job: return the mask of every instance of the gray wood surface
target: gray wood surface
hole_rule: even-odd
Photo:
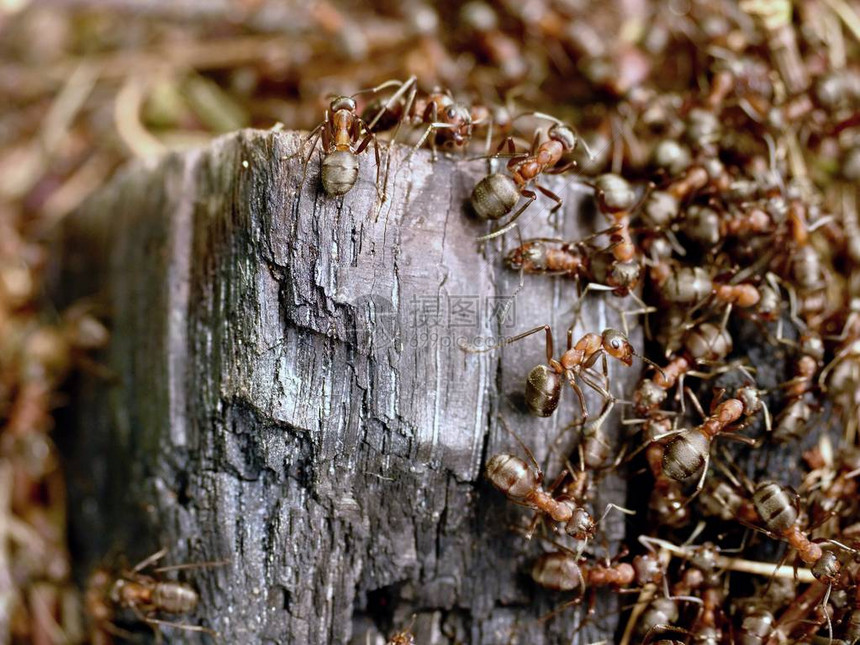
[[[568,609],[549,621],[537,619],[571,597],[537,590],[527,575],[535,554],[549,545],[526,541],[509,527],[527,523],[531,514],[507,501],[483,479],[482,466],[494,452],[523,453],[496,420],[501,413],[554,478],[576,433],[566,433],[554,455],[548,447],[576,416],[576,397],[566,388],[559,412],[548,420],[526,415],[521,399],[526,373],[545,358],[542,333],[493,353],[465,354],[457,342],[508,335],[549,322],[561,348],[576,297],[572,280],[527,275],[504,322],[490,314],[517,291],[521,276],[502,267],[500,242],[481,249],[474,239],[488,228],[468,216],[464,201],[487,168],[486,161],[430,160],[427,152],[382,148],[387,201],[378,198],[372,151],[362,155],[359,183],[343,198],[327,198],[319,188],[319,155],[315,152],[302,185],[298,134],[245,131],[216,140],[209,148],[126,169],[63,226],[56,286],[61,302],[89,296],[109,311],[114,340],[102,360],[116,377],[82,376],[76,404],[68,414],[73,431],[63,440],[69,463],[73,548],[84,572],[94,565],[137,560],[165,545],[172,563],[230,559],[230,565],[181,572],[201,592],[201,608],[187,621],[216,629],[226,643],[374,643],[416,615],[414,629],[418,643],[590,642],[613,635],[615,598],[599,596],[596,621],[574,634],[583,608]],[[589,190],[566,177],[545,182],[565,198],[565,206],[549,220],[549,202],[541,198],[522,218],[524,236],[550,235],[577,238],[606,225],[594,216]],[[619,325],[613,305],[634,308],[630,302],[590,296],[575,334]],[[603,479],[594,499],[598,515],[609,501],[624,504],[624,482],[617,472]],[[609,514],[597,550],[612,554],[624,523],[619,513]],[[631,391],[642,365],[627,367],[611,365],[615,394]],[[166,629],[169,642],[196,642],[209,637]]]

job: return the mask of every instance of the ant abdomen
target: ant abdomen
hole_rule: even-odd
[[[496,454],[488,462],[486,468],[486,476],[494,486],[508,496],[514,499],[524,499],[534,492],[541,483],[539,475],[523,460],[511,455]]]
[[[558,406],[560,399],[562,380],[562,375],[546,365],[539,365],[531,370],[527,378],[525,392],[525,399],[529,409],[534,415],[544,417],[551,416]]]
[[[793,440],[800,440],[806,433],[806,429],[812,413],[811,409],[808,403],[802,399],[796,399],[787,405],[779,415],[776,420],[772,437],[774,442],[780,444],[786,443]]]
[[[584,583],[581,570],[573,556],[563,552],[543,553],[534,564],[531,573],[533,580],[541,586],[554,591],[570,591],[582,587]]]
[[[521,196],[514,181],[506,175],[499,173],[493,173],[480,180],[473,190],[471,198],[472,208],[478,217],[485,220],[497,220],[508,214],[516,204]]]
[[[753,505],[769,530],[778,533],[784,533],[797,522],[798,513],[793,501],[792,495],[778,483],[771,481],[758,483],[753,495]]]
[[[356,183],[359,170],[359,158],[353,153],[346,150],[336,150],[325,156],[322,163],[321,180],[326,194],[333,196],[345,195]]]
[[[731,336],[725,328],[713,323],[708,322],[695,327],[689,332],[684,341],[684,347],[695,360],[713,361],[722,359],[732,351],[733,345]]]
[[[663,471],[669,477],[678,481],[682,481],[690,477],[697,472],[704,466],[706,457],[710,448],[711,439],[708,434],[697,428],[690,430],[686,430],[673,439],[665,448],[663,456]]]
[[[664,597],[657,597],[652,600],[642,614],[636,631],[640,636],[644,636],[654,629],[661,625],[669,625],[678,620],[679,614],[678,606],[674,600]]]
[[[708,296],[713,288],[712,281],[706,270],[700,267],[682,267],[671,270],[660,286],[661,294],[666,301],[675,304],[692,304],[701,300]]]
[[[187,584],[175,582],[157,584],[153,590],[152,599],[153,604],[162,610],[171,613],[191,613],[197,606],[199,599],[197,592]]]

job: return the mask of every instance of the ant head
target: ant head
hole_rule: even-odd
[[[517,247],[510,251],[506,258],[506,263],[508,267],[515,270],[519,270],[526,264],[541,266],[545,264],[546,250],[546,245],[538,241],[525,243]]]
[[[340,96],[342,97],[336,97],[331,101],[330,106],[331,112],[336,112],[340,110],[346,110],[352,112],[356,111],[356,101],[350,97]]]
[[[471,115],[468,109],[461,104],[453,102],[444,109],[444,113],[446,122],[453,125],[462,127],[471,125]]]
[[[634,353],[633,347],[625,335],[616,329],[606,328],[602,335],[602,342],[605,349],[610,355],[619,360],[628,366],[632,365]]]
[[[735,395],[743,403],[744,414],[749,415],[753,414],[762,408],[763,404],[762,398],[763,392],[757,389],[752,385],[746,385],[737,389]]]
[[[639,262],[633,260],[624,262],[617,261],[612,263],[607,276],[606,281],[610,286],[626,289],[632,289],[638,283],[641,273],[641,266]]]
[[[839,580],[842,568],[842,564],[836,552],[831,548],[826,548],[821,550],[821,555],[811,568],[813,576],[820,582],[835,583]]]
[[[557,123],[550,127],[547,134],[550,139],[560,142],[566,151],[571,151],[575,148],[577,140],[577,136],[571,128],[563,124],[559,124]]]
[[[573,505],[574,509],[571,518],[565,525],[565,532],[571,536],[578,540],[585,540],[593,537],[596,531],[596,524],[593,518],[588,511],[584,508]]]

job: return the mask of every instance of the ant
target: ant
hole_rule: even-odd
[[[667,418],[660,415],[654,418],[646,419],[644,429],[647,439],[644,445],[646,461],[654,479],[654,485],[649,502],[649,509],[659,520],[662,525],[676,527],[686,524],[690,516],[689,506],[683,503],[683,491],[679,482],[669,477],[664,473],[663,464],[663,457],[665,450],[665,437],[671,434],[672,423]]]
[[[374,93],[393,85],[400,85],[400,81],[387,81],[375,87],[349,96],[337,96],[332,98],[322,123],[312,130],[306,141],[314,141],[311,145],[311,154],[318,140],[322,140],[323,156],[321,179],[324,191],[330,196],[342,196],[349,192],[357,181],[359,168],[359,155],[373,142],[377,171],[376,181],[378,187],[380,176],[380,160],[378,143],[375,135],[357,112],[356,96],[366,92]],[[310,157],[310,153],[305,161],[303,171],[303,183]]]
[[[805,354],[798,359],[795,368],[795,376],[789,381],[783,385],[787,393],[785,406],[777,418],[772,436],[774,441],[778,443],[784,443],[793,439],[799,439],[803,437],[812,413],[812,408],[803,396],[812,388],[814,378],[819,368],[819,361],[812,356]]]
[[[478,349],[461,344],[463,351],[474,353],[482,353],[508,345],[543,331],[546,335],[546,349],[547,363],[534,367],[527,376],[525,397],[528,408],[535,416],[550,417],[558,407],[563,381],[566,380],[576,393],[579,400],[583,423],[588,417],[584,395],[576,380],[581,380],[608,401],[614,401],[615,397],[604,387],[589,376],[587,372],[599,359],[603,359],[603,375],[608,383],[607,354],[628,366],[632,365],[633,357],[637,356],[646,362],[660,369],[648,359],[635,352],[632,345],[622,332],[607,327],[601,334],[587,333],[574,344],[573,337],[573,326],[568,329],[567,349],[557,361],[554,357],[554,347],[552,331],[550,325],[543,325],[517,335],[485,349]]]
[[[626,295],[639,281],[641,266],[635,259],[636,249],[630,234],[630,211],[634,209],[637,201],[636,193],[627,181],[617,174],[607,173],[594,179],[595,196],[599,210],[613,221],[613,225],[608,231],[610,235],[610,252],[613,260],[605,269],[605,277],[602,281],[611,287],[619,295]]]
[[[547,589],[564,592],[580,589],[580,594],[540,619],[546,620],[567,608],[581,603],[587,590],[591,590],[587,611],[589,618],[594,612],[595,592],[598,587],[608,588],[618,593],[633,593],[652,587],[663,579],[663,566],[655,553],[648,553],[635,556],[631,562],[617,562],[628,553],[626,547],[611,560],[607,559],[603,563],[589,562],[560,544],[552,542],[559,550],[542,554],[535,562],[531,571],[531,578],[538,584]],[[585,625],[584,620],[577,631]]]
[[[662,577],[662,571],[653,554],[636,555],[632,563],[624,562],[602,564],[581,562],[578,555],[560,547],[564,550],[545,553],[540,556],[533,566],[531,573],[532,579],[538,584],[553,591],[571,591],[578,588],[585,589],[589,587],[610,587],[617,590],[635,584],[640,586],[654,582]]]
[[[417,77],[411,75],[400,87],[380,108],[368,125],[369,131],[377,131],[395,127],[392,142],[396,137],[402,124],[415,125],[426,124],[426,129],[413,148],[413,152],[419,148],[429,139],[431,147],[432,159],[436,159],[437,145],[450,145],[459,149],[467,145],[471,140],[475,126],[485,122],[493,123],[489,109],[482,106],[469,107],[456,101],[450,91],[437,87],[426,96],[418,97]],[[390,117],[383,120],[386,115]]]
[[[735,284],[714,284],[712,278],[704,268],[697,266],[677,266],[666,261],[654,263],[650,275],[658,288],[663,299],[668,303],[680,305],[690,305],[701,302],[712,296],[718,301],[728,305],[736,305],[743,308],[749,308],[758,304],[761,299],[761,294],[758,288],[749,283]]]
[[[855,449],[842,449],[839,454],[840,460],[836,461],[832,443],[826,434],[819,439],[818,445],[803,454],[804,460],[811,469],[805,478],[801,488],[804,493],[811,493],[809,516],[813,519],[820,518],[826,522],[829,518],[839,514],[849,515],[855,511],[858,487],[856,479],[860,473],[860,453]]]
[[[574,507],[568,500],[557,499],[549,492],[542,488],[543,474],[532,453],[526,448],[529,457],[533,464],[534,469],[525,461],[515,456],[507,454],[495,454],[487,463],[485,472],[487,479],[513,502],[529,507],[547,514],[556,522],[569,522],[574,516]]]
[[[409,625],[398,631],[390,636],[385,645],[416,645],[415,636],[413,632],[413,629],[416,617],[413,615]]]
[[[573,152],[577,145],[586,145],[576,134],[573,129],[551,116],[537,113],[537,117],[551,120],[553,124],[547,132],[547,139],[540,143],[540,130],[536,135],[528,153],[516,153],[513,140],[509,138],[501,144],[500,149],[507,143],[511,156],[506,167],[512,173],[512,177],[499,173],[492,173],[483,178],[474,188],[471,197],[472,208],[478,217],[485,220],[498,220],[511,212],[519,199],[524,196],[528,201],[515,212],[506,225],[497,230],[477,239],[485,240],[500,236],[512,228],[518,218],[537,198],[537,194],[527,188],[540,174],[560,174],[572,167],[575,162],[569,162],[558,165],[566,154]],[[547,188],[534,183],[536,189],[556,202],[553,212],[563,205],[563,199]]]
[[[678,481],[684,481],[701,470],[702,474],[697,484],[694,495],[698,495],[703,487],[709,464],[711,443],[716,436],[729,431],[728,427],[750,412],[741,399],[733,398],[721,402],[714,409],[711,415],[696,428],[676,431],[673,439],[666,444],[662,459],[663,471],[671,478]]]
[[[710,322],[705,322],[690,329],[684,336],[682,351],[678,353],[650,379],[642,379],[634,395],[634,407],[639,414],[647,414],[657,409],[665,400],[668,391],[677,383],[682,391],[684,375],[702,375],[692,370],[694,366],[701,363],[712,363],[723,359],[734,349],[731,336],[726,328],[726,319],[720,325]]]
[[[703,166],[697,165],[691,167],[681,176],[671,182],[666,188],[652,191],[646,196],[643,205],[643,213],[646,219],[658,226],[666,226],[679,216],[682,202],[686,200],[707,186],[710,180],[709,174]]]
[[[548,490],[542,489],[543,473],[532,452],[502,420],[504,427],[517,441],[528,456],[531,464],[515,456],[507,454],[496,454],[488,461],[485,471],[487,479],[513,502],[536,510],[540,512],[524,532],[525,536],[530,539],[544,513],[563,526],[564,532],[582,545],[595,535],[598,523],[579,501],[585,499],[588,482],[588,470],[577,471],[569,464]],[[610,502],[600,519],[601,523],[612,508],[625,513],[632,513]],[[611,404],[596,421],[601,424],[611,411]],[[563,493],[556,497],[555,493],[561,486]],[[562,487],[569,474],[573,479]]]
[[[812,569],[813,576],[818,580],[834,582],[838,579],[841,565],[832,550],[824,550],[817,542],[812,542],[799,525],[800,515],[797,496],[775,481],[762,481],[753,490],[752,504],[757,514],[764,523],[766,534],[785,541],[798,552],[800,559]]]
[[[543,273],[550,275],[560,275],[578,278],[587,274],[588,262],[588,256],[580,250],[581,243],[570,243],[552,239],[542,238],[528,239],[507,254],[505,258],[505,264],[511,269],[531,274]]]
[[[114,578],[100,568],[91,577],[87,597],[88,609],[99,630],[126,637],[127,633],[112,625],[114,608],[131,610],[140,620],[148,624],[158,633],[159,626],[168,626],[217,636],[215,632],[205,627],[175,623],[155,618],[155,613],[162,612],[168,614],[187,614],[193,612],[199,604],[199,596],[196,590],[186,583],[161,580],[141,572],[166,556],[167,549],[161,549],[140,562],[131,569]],[[225,562],[159,567],[152,571],[158,573],[185,568],[226,564]]]

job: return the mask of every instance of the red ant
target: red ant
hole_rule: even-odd
[[[579,400],[583,422],[589,417],[583,393],[577,382],[581,380],[608,401],[614,401],[614,397],[607,388],[596,382],[587,372],[599,359],[603,359],[603,376],[608,382],[608,371],[605,357],[607,354],[628,366],[632,365],[633,357],[637,356],[656,367],[652,362],[636,353],[626,336],[619,331],[607,328],[601,334],[587,333],[574,344],[572,327],[568,329],[567,349],[557,361],[554,357],[553,335],[549,325],[544,325],[517,335],[485,349],[478,349],[461,344],[461,349],[471,353],[483,353],[521,340],[541,331],[545,331],[547,364],[535,366],[527,377],[525,397],[530,411],[537,416],[547,417],[553,414],[559,404],[563,379],[567,381],[576,393]]]
[[[356,96],[366,92],[375,93],[394,84],[400,84],[399,81],[387,81],[375,87],[358,92],[350,96],[337,96],[332,99],[323,120],[308,136],[307,141],[314,141],[311,145],[311,155],[318,139],[322,139],[323,156],[321,179],[326,194],[333,196],[341,196],[350,191],[357,181],[359,168],[359,155],[373,142],[377,169],[376,183],[378,187],[380,176],[380,160],[378,144],[375,136],[357,112]],[[305,160],[303,172],[303,184],[310,155]]]
[[[509,138],[500,146],[500,150],[506,143],[512,156],[506,166],[511,173],[512,177],[499,173],[489,174],[476,185],[470,198],[474,212],[482,219],[495,221],[510,213],[521,196],[529,200],[513,214],[505,226],[478,239],[484,240],[496,237],[511,229],[517,219],[537,197],[536,193],[526,187],[542,174],[559,174],[574,166],[574,161],[558,165],[566,154],[571,153],[577,145],[585,145],[572,128],[548,115],[536,114],[535,116],[553,121],[545,141],[540,142],[540,131],[536,136],[528,153],[516,153],[513,140]],[[562,206],[564,200],[552,191],[535,183],[533,187],[556,202],[553,212]]]

